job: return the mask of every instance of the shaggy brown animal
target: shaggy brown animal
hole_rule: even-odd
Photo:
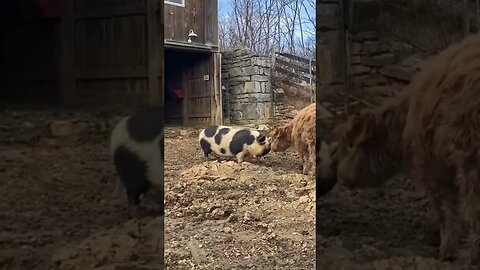
[[[474,264],[478,263],[480,252],[480,70],[480,35],[473,35],[444,50],[425,63],[421,71],[417,73],[403,92],[374,110],[368,110],[355,114],[346,122],[338,126],[335,130],[339,140],[338,149],[334,158],[337,168],[338,181],[351,188],[377,187],[383,184],[398,171],[409,167],[414,184],[424,192],[428,199],[432,216],[432,224],[437,227],[441,241],[438,255],[443,259],[454,259],[458,249],[460,228],[458,211],[462,202],[462,211],[470,226],[470,262]]]
[[[294,148],[302,159],[303,173],[314,175],[316,171],[316,150],[315,152],[316,144],[316,104],[312,103],[298,112],[292,121],[280,127],[275,128],[270,132],[269,137],[271,137],[271,151],[280,152],[284,151],[293,145]]]

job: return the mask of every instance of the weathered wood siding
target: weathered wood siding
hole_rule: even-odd
[[[65,2],[62,37],[63,52],[62,57],[62,98],[65,103],[88,104],[126,104],[131,105],[151,103],[157,104],[162,102],[163,97],[162,84],[163,73],[161,56],[163,52],[163,36],[161,25],[162,3],[158,0],[133,0],[129,1],[117,0],[77,0]]]
[[[214,45],[218,45],[218,5],[217,0],[185,0],[185,7],[181,7],[167,4],[165,4],[165,39],[183,42],[187,42],[189,30],[193,29],[198,36],[195,41],[196,43]]]

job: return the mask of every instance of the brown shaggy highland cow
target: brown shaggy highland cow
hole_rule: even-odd
[[[379,187],[405,165],[411,166],[412,180],[416,186],[421,188],[429,200],[430,209],[433,216],[432,224],[436,226],[441,240],[439,255],[441,259],[454,259],[458,249],[460,228],[458,210],[462,209],[470,228],[470,263],[477,263],[480,255],[480,35],[473,35],[446,49],[435,56],[422,67],[402,93],[374,110],[367,110],[353,116],[345,123],[337,127],[335,132],[339,137],[338,149],[334,157],[337,167],[338,181],[351,188]]]
[[[283,126],[275,128],[270,132],[269,137],[271,137],[271,150],[277,152],[281,152],[286,150],[293,145],[294,148],[302,159],[303,171],[304,174],[309,174],[314,175],[316,170],[316,153],[315,149],[316,145],[316,102],[304,108],[297,113],[293,120]]]

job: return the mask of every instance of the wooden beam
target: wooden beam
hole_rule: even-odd
[[[141,15],[145,15],[147,9],[143,6],[139,6],[135,5],[135,6],[129,5],[131,6],[117,6],[119,7],[111,6],[105,8],[88,10],[80,11],[76,14],[76,18],[79,19],[104,18],[107,18],[124,16]],[[158,1],[156,0],[147,0],[148,4],[153,6],[153,3],[149,3]]]
[[[61,51],[61,55],[59,63],[59,95],[60,103],[67,105],[72,105],[75,99],[75,78],[74,74],[75,70],[75,60],[74,53],[75,48],[74,23],[74,1],[62,1],[63,7],[63,14],[60,25]]]
[[[304,58],[287,53],[276,53],[279,55],[284,57],[293,59],[306,64],[309,64],[309,60]],[[312,61],[313,64],[315,64],[315,61]]]
[[[294,69],[296,69],[296,71],[305,72],[303,73],[308,74],[310,73],[308,68],[304,67],[301,66],[297,64],[292,62],[288,62],[279,58],[276,59],[276,64],[284,65]]]
[[[219,125],[223,124],[223,111],[221,81],[221,54],[219,53],[214,53],[213,56],[214,65],[213,72],[214,94],[215,109],[216,109],[213,123]]]
[[[297,79],[302,81],[309,82],[310,79],[308,77],[295,73],[294,73],[283,68],[279,66],[276,66],[275,68],[275,72],[281,74],[285,75],[286,76],[290,76]],[[314,78],[313,81],[316,81]],[[278,59],[277,60],[278,62]]]
[[[159,18],[159,0],[147,0],[147,33],[148,63],[148,86],[149,98],[148,100],[150,105],[164,105],[160,103],[160,91],[161,91],[159,83],[160,66],[161,62],[160,55],[159,51],[161,46],[159,36],[159,30],[158,28],[160,23]]]
[[[216,59],[214,54],[213,54],[209,57],[208,62],[208,71],[210,75],[210,80],[206,82],[206,86],[209,91],[210,97],[210,122],[212,125],[216,123],[217,104],[215,99],[216,93],[215,77],[215,65],[216,65],[215,61]]]
[[[149,70],[146,68],[125,68],[121,69],[100,69],[78,70],[76,73],[76,79],[111,79],[134,78],[145,78],[149,77]]]

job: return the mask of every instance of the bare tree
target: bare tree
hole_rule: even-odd
[[[315,4],[314,0],[246,0],[242,1],[238,0],[228,0],[229,10],[228,14],[220,17],[219,22],[220,45],[222,49],[226,49],[238,46],[245,46],[251,49],[254,53],[261,54],[265,54],[274,49],[280,51],[285,51],[302,56],[315,57]]]

